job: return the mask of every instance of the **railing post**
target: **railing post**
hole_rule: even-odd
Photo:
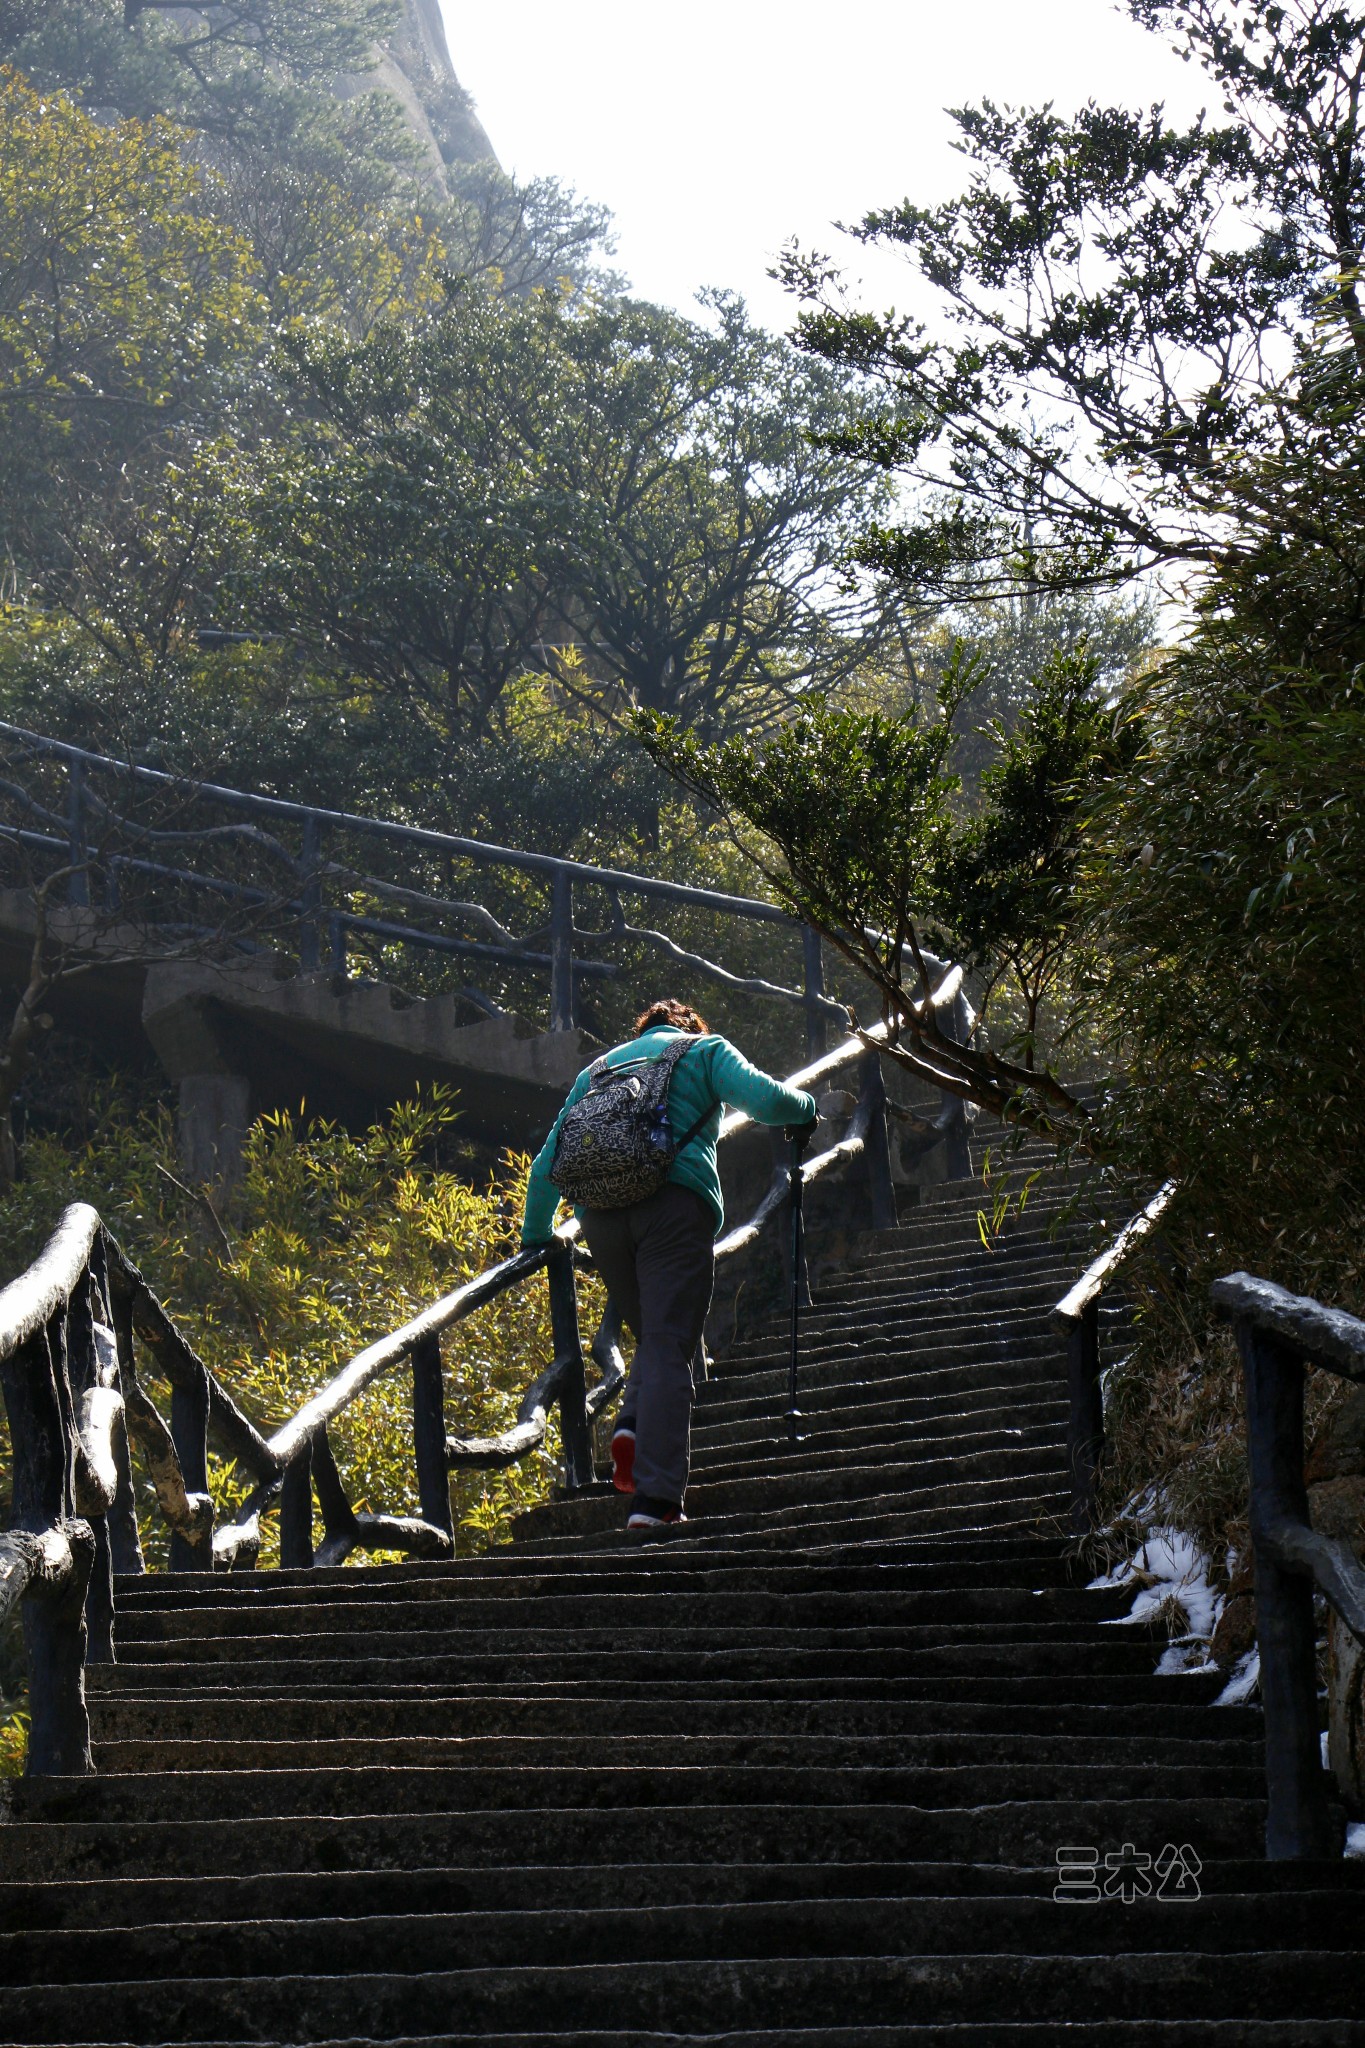
[[[964,1098],[941,1093],[941,1103],[947,1114],[944,1135],[946,1178],[951,1181],[972,1178],[972,1167],[967,1106]],[[957,1043],[965,1043],[970,1035],[970,1010],[965,994],[960,990],[953,1000],[951,1021],[947,1034]]]
[[[414,1450],[422,1519],[442,1529],[454,1541],[454,1529],[446,1448],[447,1437],[444,1398],[444,1380],[439,1335],[423,1339],[411,1353]]]
[[[13,1526],[37,1534],[63,1529],[71,1545],[75,1569],[56,1589],[41,1586],[25,1595],[21,1605],[30,1687],[31,1719],[27,1775],[85,1775],[93,1769],[83,1675],[86,1658],[85,1600],[95,1547],[87,1524],[74,1520],[72,1423],[70,1397],[63,1403],[58,1378],[66,1376],[49,1329],[24,1344],[0,1369],[12,1443]]]
[[[1244,1370],[1256,1613],[1265,1732],[1267,1793],[1266,1854],[1270,1860],[1325,1859],[1340,1856],[1342,1846],[1329,1799],[1328,1778],[1321,1761],[1312,1583],[1308,1577],[1288,1570],[1274,1558],[1274,1534],[1283,1522],[1310,1522],[1304,1471],[1304,1374],[1301,1362],[1285,1343],[1239,1316],[1235,1328]]]
[[[312,1469],[318,1504],[323,1520],[325,1535],[328,1540],[342,1542],[353,1532],[355,1519],[345,1492],[325,1426],[317,1432],[312,1444]]]
[[[130,1441],[126,1421],[116,1440],[115,1452],[118,1480],[114,1502],[108,1517],[112,1567],[117,1574],[144,1575],[145,1569],[138,1527]],[[110,1286],[110,1312],[119,1366],[119,1392],[124,1395],[134,1376],[131,1296],[116,1283]]]
[[[67,900],[72,906],[87,907],[90,901],[88,869],[85,865],[87,854],[84,819],[84,765],[78,761],[68,763],[69,798],[68,803],[68,859],[72,870],[67,883]]]
[[[317,971],[321,962],[321,913],[322,896],[319,870],[321,849],[321,829],[316,815],[310,812],[304,822],[300,863],[303,879],[301,895],[304,915],[300,933],[299,955],[301,968],[305,971]]]
[[[170,1429],[187,1493],[208,1493],[207,1440],[209,1393],[207,1373],[201,1369],[191,1372],[186,1368],[185,1375],[172,1385]],[[185,1538],[172,1532],[169,1559],[171,1571],[208,1571],[212,1569],[211,1535],[201,1544],[192,1544]]]
[[[282,1569],[308,1569],[314,1566],[313,1522],[312,1447],[308,1442],[296,1455],[285,1469],[280,1500],[280,1565]]]
[[[565,868],[555,868],[552,882],[550,932],[551,978],[550,1027],[552,1031],[569,1031],[575,1028],[573,953],[573,898],[571,877]]]
[[[587,1413],[585,1364],[578,1319],[576,1285],[571,1249],[567,1246],[553,1255],[547,1267],[555,1358],[565,1363],[558,1394],[566,1486],[571,1491],[593,1484],[594,1477],[591,1430]]]
[[[1066,1340],[1069,1411],[1067,1454],[1071,1493],[1071,1524],[1073,1536],[1083,1537],[1094,1532],[1098,1473],[1104,1456],[1104,1426],[1099,1331],[1099,1296],[1088,1302],[1067,1328]]]
[[[898,1215],[891,1163],[886,1110],[886,1096],[880,1056],[874,1049],[861,1056],[861,1104],[866,1112],[866,1133],[864,1143],[864,1163],[869,1191],[872,1227],[877,1230],[895,1229]]]
[[[93,1551],[84,1607],[87,1664],[115,1662],[113,1568],[107,1513],[81,1501],[77,1487],[76,1506],[82,1508],[93,1537]],[[98,1285],[95,1272],[90,1269],[70,1297],[65,1320],[64,1342],[66,1377],[72,1399],[73,1451],[77,1408],[85,1394],[100,1384],[92,1292]],[[102,1262],[102,1248],[97,1239],[92,1251],[92,1266]]]
[[[806,997],[806,1041],[808,1061],[812,1062],[823,1056],[827,1048],[827,1022],[824,1012],[817,1006],[825,993],[821,936],[812,926],[805,924],[803,931],[804,992]]]

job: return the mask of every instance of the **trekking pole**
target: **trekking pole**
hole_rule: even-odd
[[[789,1396],[788,1420],[790,1441],[794,1444],[799,1441],[798,1427],[800,1415],[797,1405],[799,1352],[799,1314],[804,1266],[803,1172],[802,1158],[809,1136],[809,1127],[789,1128],[787,1132],[790,1147],[789,1162],[789,1180],[791,1215],[791,1300]]]

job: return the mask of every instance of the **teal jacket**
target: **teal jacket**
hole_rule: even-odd
[[[791,1089],[752,1065],[729,1041],[717,1035],[698,1037],[674,1069],[668,1092],[669,1119],[675,1135],[682,1136],[711,1108],[696,1136],[678,1154],[667,1178],[693,1190],[707,1202],[714,1215],[717,1236],[724,1226],[724,1209],[717,1165],[717,1142],[722,1104],[739,1109],[763,1125],[804,1124],[816,1114],[813,1096]],[[545,1142],[534,1161],[528,1185],[521,1236],[523,1244],[538,1244],[550,1238],[561,1196],[549,1177],[564,1115],[588,1090],[590,1069],[585,1069],[577,1078]],[[661,1053],[670,1040],[682,1035],[672,1027],[656,1026],[640,1037],[610,1050],[606,1057],[611,1066]]]

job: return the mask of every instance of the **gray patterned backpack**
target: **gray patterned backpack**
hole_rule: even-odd
[[[611,1068],[605,1055],[592,1065],[588,1091],[568,1110],[562,1122],[549,1178],[570,1202],[596,1209],[618,1209],[646,1199],[664,1186],[676,1156],[695,1137],[717,1106],[713,1103],[677,1143],[674,1139],[667,1110],[668,1089],[676,1064],[697,1040],[690,1034],[673,1039],[658,1056],[637,1058]]]

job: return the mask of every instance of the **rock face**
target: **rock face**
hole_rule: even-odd
[[[497,160],[496,153],[452,64],[440,0],[402,0],[401,20],[395,30],[375,48],[376,69],[366,74],[346,74],[337,79],[337,90],[346,97],[383,87],[402,105],[413,130],[427,154],[431,180],[443,182],[449,166]]]

